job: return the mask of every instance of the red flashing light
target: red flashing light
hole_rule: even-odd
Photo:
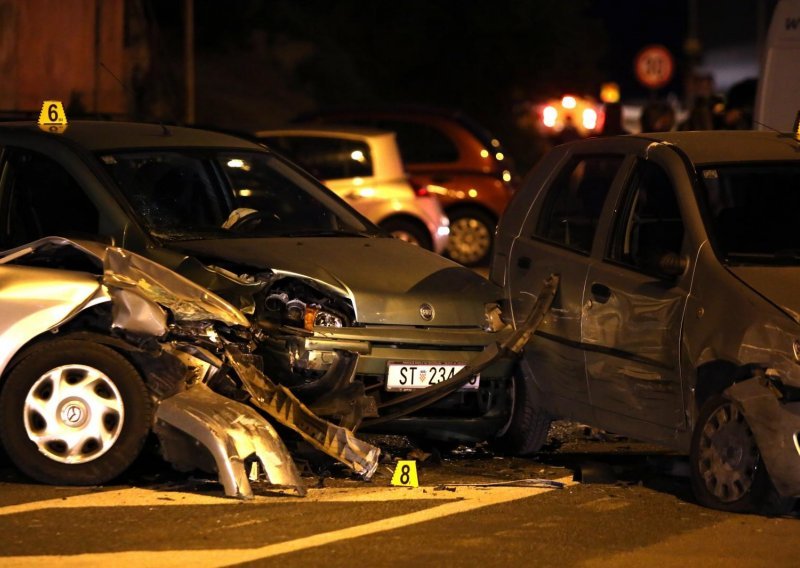
[[[421,183],[413,179],[409,179],[410,183],[413,189],[416,196],[421,197],[426,197],[432,195],[427,185]]]

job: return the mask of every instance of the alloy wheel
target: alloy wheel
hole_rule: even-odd
[[[114,446],[122,431],[124,419],[124,408],[122,396],[114,383],[106,374],[90,366],[78,365],[63,365],[48,371],[35,381],[25,398],[23,415],[26,432],[42,454],[57,462],[68,464],[79,464],[91,461],[101,456]]]

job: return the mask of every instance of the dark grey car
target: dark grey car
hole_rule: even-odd
[[[62,132],[44,132],[31,123],[7,123],[0,126],[0,248],[11,248],[48,235],[100,239],[140,254],[174,270],[231,301],[272,335],[289,330],[290,339],[269,342],[264,367],[274,380],[308,396],[329,393],[326,410],[350,425],[366,426],[370,419],[399,415],[384,429],[448,440],[481,440],[494,435],[507,421],[509,362],[500,360],[457,392],[410,416],[400,416],[391,401],[448,379],[500,338],[491,318],[502,291],[475,273],[437,255],[389,237],[310,176],[258,144],[224,134],[172,126],[75,121]],[[331,378],[351,374],[327,372],[346,363],[342,353],[356,353],[355,383],[331,384]],[[254,302],[232,284],[232,278],[245,288],[258,288]],[[234,278],[218,277],[223,270]]]
[[[693,489],[701,504],[733,511],[758,510],[776,512],[790,507],[800,491],[800,236],[796,221],[800,205],[800,143],[790,135],[749,132],[677,132],[585,140],[553,149],[534,170],[502,220],[490,278],[505,288],[512,318],[519,321],[535,297],[542,278],[551,273],[560,274],[560,286],[553,307],[527,348],[519,374],[513,428],[527,433],[522,442],[527,451],[538,449],[551,417],[571,418],[636,438],[658,442],[690,455]]]

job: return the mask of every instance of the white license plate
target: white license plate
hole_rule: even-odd
[[[386,390],[393,391],[404,391],[428,387],[450,379],[463,369],[464,365],[429,363],[390,363],[388,367]],[[480,375],[475,375],[461,387],[461,390],[476,390],[479,386]]]

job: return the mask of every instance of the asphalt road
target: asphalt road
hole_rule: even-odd
[[[221,487],[208,476],[175,473],[157,459],[145,458],[118,484],[102,487],[70,488],[36,485],[21,477],[4,459],[0,468],[0,566],[221,566],[235,564],[281,566],[474,566],[528,565],[533,566],[795,566],[800,532],[797,516],[774,518],[726,514],[702,508],[692,500],[683,460],[658,449],[567,424],[554,428],[548,451],[529,459],[494,456],[483,447],[463,448],[448,454],[426,453],[398,438],[379,439],[387,457],[371,482],[356,481],[334,465],[307,471],[304,478],[311,490],[304,499],[266,486],[256,487],[256,498],[246,502],[223,498]],[[416,459],[421,486],[416,488],[390,486],[395,459]]]

